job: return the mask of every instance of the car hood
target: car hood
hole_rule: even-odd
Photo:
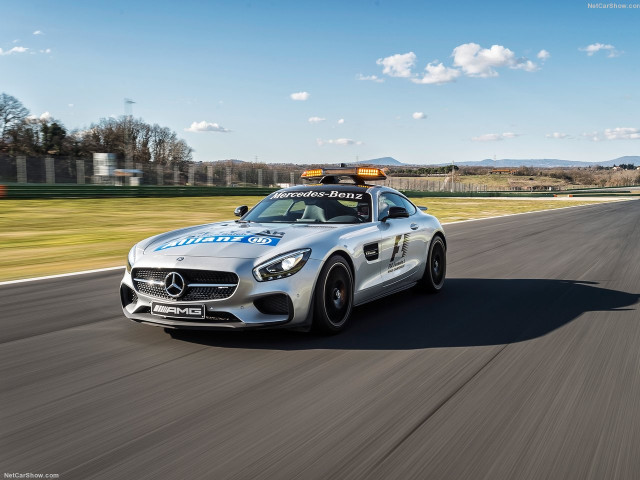
[[[173,231],[153,237],[144,249],[144,255],[199,256],[229,258],[256,258],[271,254],[276,255],[282,252],[308,245],[313,235],[338,229],[338,225],[252,223],[248,224],[232,222],[221,222]]]

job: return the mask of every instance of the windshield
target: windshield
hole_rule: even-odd
[[[321,190],[306,190],[284,191],[275,192],[261,202],[241,219],[245,221],[268,223],[328,223],[351,224],[362,223],[371,221],[371,202],[370,195],[361,188],[353,191]]]

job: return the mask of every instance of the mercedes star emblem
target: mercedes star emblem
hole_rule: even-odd
[[[186,286],[185,280],[179,273],[175,272],[171,272],[167,274],[164,280],[164,288],[166,292],[170,297],[174,298],[178,298],[184,293]]]

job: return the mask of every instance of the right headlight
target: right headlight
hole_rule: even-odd
[[[127,272],[131,272],[132,265],[134,264],[136,257],[136,249],[137,245],[134,245],[129,252],[127,258]]]
[[[261,282],[264,281],[288,277],[296,273],[302,268],[309,258],[311,253],[311,249],[301,249],[278,256],[258,266],[253,269],[253,274],[256,280]]]

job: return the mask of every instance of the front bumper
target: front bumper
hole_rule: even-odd
[[[227,298],[215,300],[181,302],[181,301],[163,299],[148,295],[135,289],[130,273],[125,271],[120,287],[123,312],[126,317],[134,321],[167,328],[185,329],[216,330],[268,328],[307,328],[312,321],[311,303],[317,275],[322,265],[322,261],[309,259],[302,269],[290,277],[263,282],[257,282],[253,276],[254,259],[191,257],[185,257],[179,262],[175,256],[154,256],[147,258],[143,257],[135,263],[135,268],[156,269],[191,269],[234,272],[239,278],[237,287],[233,294]],[[200,320],[180,319],[150,314],[152,302],[180,305],[197,304],[205,306],[207,318]],[[273,295],[286,295],[289,307],[287,313],[264,313],[263,301]]]

